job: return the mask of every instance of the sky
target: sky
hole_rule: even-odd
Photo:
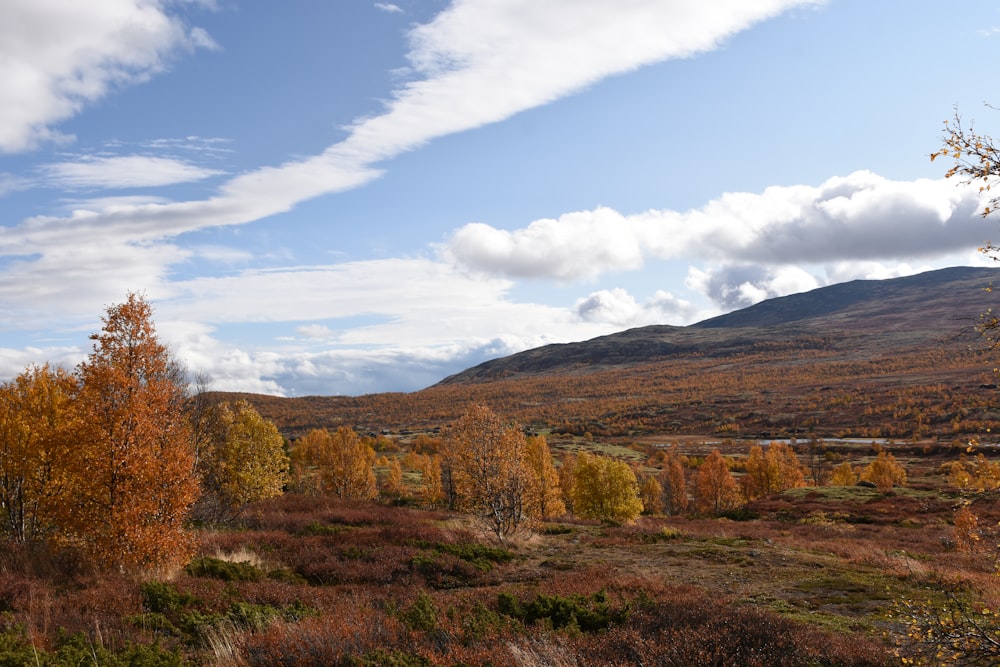
[[[4,0],[0,16],[0,380],[43,362],[71,368],[86,358],[107,308],[138,292],[153,304],[157,332],[176,358],[213,389],[294,396],[416,391],[482,361],[546,344],[577,341],[649,324],[685,325],[770,298],[850,280],[890,278],[948,266],[989,264],[976,249],[1000,236],[995,219],[982,219],[979,189],[942,178],[949,165],[928,158],[941,145],[944,122],[955,115],[984,134],[1000,126],[995,66],[1000,58],[1000,0],[947,3],[916,0],[302,0]]]

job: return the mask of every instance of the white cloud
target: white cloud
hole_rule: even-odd
[[[892,181],[866,171],[831,179],[817,187],[804,186],[772,187],[761,193],[728,193],[698,209],[685,212],[654,210],[628,216],[604,207],[533,222],[519,230],[500,230],[478,222],[459,228],[441,251],[443,255],[471,270],[502,276],[567,280],[596,277],[606,272],[636,270],[649,258],[665,260],[681,258],[774,265],[820,264],[840,261],[930,257],[980,245],[988,234],[978,214],[980,200],[975,188],[963,188],[945,180]]]
[[[657,324],[668,324],[677,325],[690,323],[705,316],[692,304],[665,291],[657,291],[653,297],[644,303],[637,302],[633,296],[623,289],[616,288],[609,290],[600,290],[578,301],[573,309],[580,319],[587,322],[608,324],[618,328],[629,328]]]
[[[32,181],[22,176],[9,173],[0,172],[0,198],[15,192],[28,189],[34,186]]]
[[[391,3],[380,2],[376,2],[375,5],[376,8],[387,13],[401,13],[404,11],[399,6]]]
[[[166,13],[161,3],[141,0],[106,0],[82,3],[75,0],[7,0],[0,4],[0,79],[5,83],[0,90],[0,152],[13,152],[31,149],[40,142],[60,139],[61,135],[52,126],[78,113],[87,104],[96,101],[117,87],[144,80],[165,67],[169,59],[178,49],[211,46],[211,40],[202,29],[187,30],[181,20]]]
[[[33,365],[45,363],[49,363],[51,367],[61,367],[67,369],[71,369],[84,360],[86,354],[74,347],[29,347],[19,350],[7,348],[0,348],[0,377],[7,378],[14,377]]]
[[[44,165],[40,168],[50,186],[74,189],[106,189],[155,187],[195,181],[221,174],[221,171],[203,168],[180,160],[152,156],[133,155],[109,157],[87,157],[75,162],[66,162]]]
[[[746,307],[767,299],[811,290],[821,286],[821,282],[812,274],[799,267],[793,266],[770,267],[765,265],[724,265],[703,270],[694,267],[690,267],[685,283],[687,287],[708,297],[724,311],[729,311]]]
[[[209,200],[142,206],[68,218],[35,218],[0,241],[0,252],[37,252],[26,248],[38,239],[96,239],[128,229],[134,242],[146,242],[212,226],[240,224],[284,212],[305,199],[354,188],[380,176],[381,170],[372,165],[418,147],[434,138],[493,123],[577,91],[605,77],[664,60],[691,56],[717,47],[725,38],[796,5],[815,4],[815,0],[723,0],[709,5],[682,0],[623,0],[623,4],[596,0],[509,1],[458,0],[429,23],[412,29],[410,58],[416,78],[398,89],[382,114],[353,123],[346,140],[313,157],[261,169],[231,179]],[[28,108],[24,118],[0,118],[0,147],[23,148],[49,133],[48,126],[75,113],[84,101],[102,96],[113,82],[134,80],[160,69],[170,51],[193,40],[177,20],[138,0],[116,0],[99,4],[100,11],[67,0],[58,7],[21,0],[6,4],[12,52],[28,54],[30,86],[7,86],[22,105],[0,104],[0,109]],[[82,90],[63,90],[59,84],[67,74],[75,76]],[[47,15],[65,3],[65,15]]]
[[[644,255],[638,236],[625,232],[629,222],[619,213],[607,208],[600,208],[593,211],[566,214],[556,220],[545,219],[532,222],[528,227],[510,232],[479,223],[468,224],[457,231],[444,249],[446,255],[475,270],[518,278],[552,278],[564,281],[593,278],[608,271],[638,269],[643,265]]]
[[[309,339],[326,340],[331,339],[334,335],[334,331],[325,325],[319,324],[313,324],[309,325],[304,325],[296,328],[296,333],[301,336]]]

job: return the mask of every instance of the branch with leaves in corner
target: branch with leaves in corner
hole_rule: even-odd
[[[954,159],[954,164],[945,174],[945,178],[960,177],[963,183],[979,185],[979,193],[990,197],[980,213],[986,218],[1000,206],[1000,196],[990,196],[993,187],[1000,178],[1000,148],[991,136],[976,133],[973,126],[964,127],[957,109],[953,119],[945,121],[941,149],[930,154],[931,162],[940,157]],[[981,315],[977,329],[993,350],[1000,349],[1000,317],[990,309]],[[988,241],[979,251],[995,260],[1000,260],[1000,247]],[[990,285],[984,290],[991,293],[994,286]]]
[[[945,173],[946,178],[961,177],[963,183],[978,184],[980,193],[990,193],[1000,174],[1000,149],[990,136],[977,134],[971,125],[967,128],[963,127],[960,115],[956,111],[954,120],[944,121],[943,147],[929,156],[932,162],[939,157],[952,158],[955,164]],[[982,209],[981,216],[986,217],[1000,205],[1000,196],[993,196]],[[991,244],[986,250],[995,250]]]

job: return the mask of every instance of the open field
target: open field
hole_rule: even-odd
[[[908,469],[908,486],[887,492],[861,487],[802,487],[757,500],[727,517],[643,517],[633,526],[611,526],[569,518],[545,523],[504,545],[488,537],[468,516],[437,510],[292,495],[252,507],[238,527],[199,531],[199,556],[183,571],[138,577],[99,574],[71,561],[39,558],[10,547],[0,562],[0,620],[4,628],[0,665],[40,656],[54,664],[375,665],[587,665],[634,664],[857,665],[901,664],[893,652],[925,648],[907,639],[907,600],[933,611],[946,608],[945,591],[956,585],[957,600],[989,608],[1000,602],[993,540],[984,532],[981,547],[969,553],[955,549],[955,508],[970,502],[982,526],[997,526],[1000,510],[994,494],[967,494],[950,487],[941,465],[958,458],[961,450],[929,443],[886,445]],[[654,447],[569,437],[552,439],[554,454],[583,448],[641,459]],[[878,448],[864,443],[840,443],[827,449],[829,459],[866,463]],[[682,442],[682,451],[695,458],[712,446],[693,439]],[[749,443],[723,442],[723,454],[740,457]]]

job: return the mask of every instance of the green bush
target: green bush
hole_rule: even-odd
[[[179,653],[165,650],[157,645],[128,644],[118,652],[112,652],[93,642],[83,633],[59,637],[52,653],[36,650],[20,629],[9,629],[0,634],[0,667],[75,667],[94,664],[104,667],[183,667],[186,663]]]
[[[612,609],[603,590],[588,597],[581,595],[564,596],[539,594],[534,600],[522,602],[514,595],[502,592],[498,597],[498,609],[500,613],[516,619],[527,625],[539,622],[553,629],[579,630],[588,633],[593,633],[605,630],[613,624],[622,624],[628,617],[628,607],[618,610]]]
[[[470,542],[453,543],[439,542],[430,542],[423,540],[414,540],[409,543],[420,548],[431,550],[437,553],[444,553],[449,554],[469,563],[486,573],[491,570],[494,564],[506,563],[516,558],[516,554],[506,549]]]
[[[400,618],[406,626],[413,630],[428,632],[433,631],[437,626],[437,611],[432,599],[426,592],[420,591],[412,605],[400,615]]]
[[[144,608],[151,612],[158,613],[164,613],[172,611],[178,611],[182,609],[199,603],[198,599],[193,595],[178,592],[173,586],[165,582],[149,581],[141,584],[140,589]]]
[[[213,578],[228,582],[239,581],[257,582],[267,578],[267,572],[249,562],[234,562],[206,556],[195,559],[185,567],[185,571],[192,576]]]

